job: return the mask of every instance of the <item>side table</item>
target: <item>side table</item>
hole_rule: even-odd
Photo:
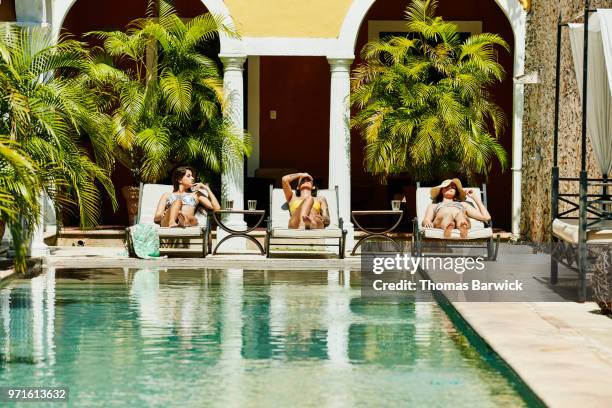
[[[213,212],[213,218],[218,227],[219,227],[230,234],[217,242],[213,251],[213,255],[217,254],[217,250],[222,243],[233,238],[241,237],[249,240],[255,244],[263,256],[265,253],[263,246],[252,236],[248,234],[259,226],[264,219],[265,214],[265,210],[231,210],[220,210]],[[251,227],[249,227],[245,230],[239,231],[228,228],[223,222],[220,216],[224,214],[260,215],[258,221]]]
[[[352,211],[351,216],[354,224],[367,234],[359,239],[352,250],[351,255],[355,255],[356,250],[367,240],[375,238],[382,238],[392,242],[397,250],[397,252],[401,252],[401,247],[399,243],[388,235],[389,233],[394,231],[399,225],[403,217],[403,210],[373,210],[371,211]],[[366,228],[359,224],[356,217],[376,216],[380,215],[393,215],[398,217],[397,221],[389,228],[385,230],[384,228]]]

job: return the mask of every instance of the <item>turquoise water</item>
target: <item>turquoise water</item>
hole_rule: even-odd
[[[484,358],[454,326],[442,309],[435,302],[377,303],[361,300],[357,275],[344,271],[285,271],[117,269],[113,270],[52,270],[31,280],[14,280],[0,290],[0,386],[70,386],[70,406],[161,406],[204,407],[257,406],[334,407],[377,406],[526,406],[515,385],[500,373],[496,363]]]

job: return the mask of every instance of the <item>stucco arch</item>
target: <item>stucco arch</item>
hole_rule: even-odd
[[[512,133],[512,215],[512,233],[518,235],[520,223],[521,203],[522,141],[522,134],[524,107],[524,85],[515,81],[513,92]],[[339,55],[354,56],[359,30],[370,9],[377,0],[354,0],[349,9],[341,26],[336,51]],[[517,0],[494,0],[506,16],[511,26],[514,37],[514,56],[513,65],[515,78],[524,74],[526,24],[526,14]]]
[[[51,21],[54,38],[58,39],[65,20],[71,8],[79,0],[54,0],[52,8]],[[220,16],[225,25],[229,27],[235,28],[234,22],[228,9],[223,0],[200,0],[210,13]],[[236,47],[237,40],[229,38],[225,35],[221,34],[220,37],[221,49],[223,53],[225,49],[231,49]]]

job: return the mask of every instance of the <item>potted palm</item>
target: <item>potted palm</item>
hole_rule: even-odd
[[[15,176],[15,183],[20,183],[23,187],[4,181],[4,193],[24,200],[14,208],[4,207],[3,220],[9,228],[20,228],[10,214],[17,209],[25,226],[25,232],[13,234],[13,240],[27,240],[32,225],[28,208],[38,209],[38,196],[43,192],[52,199],[59,215],[65,211],[77,213],[81,227],[88,228],[96,225],[100,215],[100,185],[109,194],[115,207],[114,188],[109,176],[114,160],[111,153],[111,124],[110,117],[101,113],[98,99],[82,90],[88,80],[85,73],[91,62],[81,43],[63,38],[57,42],[48,28],[40,27],[20,27],[8,24],[0,25],[0,87],[3,91],[0,100],[0,134],[8,135],[4,140],[3,170]],[[28,186],[38,190],[37,199],[32,201],[33,190],[24,189]],[[86,142],[92,149],[85,150],[86,135],[95,135]],[[34,175],[23,169],[36,168]],[[21,157],[19,166],[15,154]]]
[[[104,41],[101,54],[92,74],[94,88],[106,98],[113,124],[117,159],[132,170],[135,183],[156,182],[164,178],[175,164],[188,163],[201,172],[207,171],[220,172],[231,160],[241,160],[249,147],[248,140],[242,137],[243,129],[234,129],[224,115],[225,100],[221,73],[215,60],[205,54],[205,50],[221,31],[229,35],[237,35],[209,12],[184,22],[169,3],[162,1],[154,7],[151,2],[147,18],[132,21],[126,32],[92,32],[88,34]],[[137,188],[125,188],[127,199],[137,201]],[[123,68],[114,65],[120,60]],[[131,206],[128,201],[128,207],[137,208],[137,204]]]
[[[23,151],[17,142],[11,140],[6,136],[0,135],[0,240],[3,236],[7,226],[11,232],[15,254],[14,259],[15,269],[19,272],[25,272],[26,268],[25,260],[33,229],[36,225],[40,211],[39,196],[42,190],[39,180],[36,175],[38,167]]]
[[[414,0],[408,5],[406,12],[408,36],[395,36],[369,42],[362,51],[364,62],[355,69],[352,81],[351,105],[358,110],[352,119],[352,127],[359,129],[365,141],[365,166],[368,171],[385,180],[389,175],[406,172],[422,179],[432,178],[444,174],[462,174],[469,179],[478,174],[487,174],[495,158],[505,169],[506,153],[497,140],[505,124],[505,115],[492,99],[489,88],[502,80],[504,73],[503,67],[497,62],[497,49],[508,50],[508,44],[498,35],[487,33],[472,35],[462,41],[456,25],[435,16],[436,0]]]

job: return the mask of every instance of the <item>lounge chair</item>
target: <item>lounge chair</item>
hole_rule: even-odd
[[[164,241],[195,238],[202,239],[202,254],[204,258],[211,250],[211,226],[206,212],[202,207],[198,207],[195,215],[198,222],[197,226],[182,228],[178,228],[158,227],[160,240]],[[140,189],[138,211],[135,223],[147,223],[154,224],[154,219],[155,211],[160,198],[165,192],[172,192],[174,186],[161,184],[146,184],[140,183]],[[126,230],[126,241],[130,256],[134,256],[128,227]]]
[[[338,198],[338,188],[325,190],[317,190],[317,196],[326,198],[328,204],[330,217],[330,225],[323,229],[313,229],[309,230],[297,229],[289,229],[288,224],[290,217],[288,206],[284,193],[282,189],[276,189],[270,186],[270,207],[265,244],[266,256],[270,258],[270,245],[272,245],[272,240],[279,239],[294,241],[323,239],[327,240],[338,239],[338,258],[344,258],[346,236],[347,232],[343,227],[343,220],[339,217]],[[316,244],[309,243],[284,243],[281,245],[320,246],[337,246],[329,243]]]
[[[431,187],[421,187],[417,186],[416,198],[417,208],[417,216],[414,220],[414,225],[412,243],[412,253],[416,256],[448,256],[449,252],[424,253],[424,249],[441,248],[447,249],[460,248],[483,248],[486,252],[485,260],[496,260],[500,241],[499,234],[495,240],[491,222],[485,224],[481,221],[470,219],[471,227],[468,232],[467,238],[461,238],[460,233],[458,229],[453,229],[452,234],[450,239],[444,238],[444,230],[437,228],[428,228],[422,227],[422,222],[428,205],[432,203],[430,195]],[[483,203],[486,207],[487,203],[486,186],[484,184],[482,190],[478,188],[471,188],[475,194],[481,194]],[[477,206],[470,197],[466,197],[466,201],[475,206]]]

